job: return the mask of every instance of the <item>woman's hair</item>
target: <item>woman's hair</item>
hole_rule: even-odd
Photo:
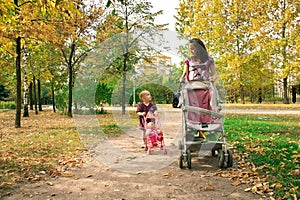
[[[189,42],[191,44],[195,47],[196,51],[196,56],[192,56],[190,59],[193,61],[195,61],[200,59],[201,62],[206,62],[208,59],[208,53],[204,44],[200,39],[196,38],[192,38]]]
[[[145,95],[151,93],[149,91],[145,90],[144,90],[140,92],[139,95],[140,100],[142,101],[144,99],[142,99]]]

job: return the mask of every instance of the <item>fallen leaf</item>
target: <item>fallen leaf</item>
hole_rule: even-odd
[[[51,186],[55,185],[52,183],[53,182],[48,181],[46,183]]]
[[[241,185],[243,183],[239,180],[236,181],[231,184],[231,185],[236,186],[234,187]]]
[[[126,161],[130,161],[135,159],[137,157],[135,156],[131,156],[133,157],[129,157],[125,158]]]
[[[296,159],[300,158],[300,154],[298,155],[292,155],[291,157],[292,159]]]
[[[8,186],[13,185],[12,183],[8,182],[2,182],[0,185],[0,187],[4,187]]]
[[[255,192],[256,194],[258,190],[256,186],[254,186],[251,188],[251,192],[255,194]]]
[[[71,177],[76,176],[74,174],[70,173],[63,173],[62,176],[67,177]]]
[[[212,185],[208,183],[205,183],[207,184],[203,187],[202,185],[200,188],[200,190],[204,190],[203,189],[206,191],[211,190],[216,190],[216,188]]]
[[[275,186],[276,189],[282,188],[282,184],[281,183],[277,183]]]
[[[297,198],[296,194],[291,194],[291,198],[292,196],[294,200],[297,200]]]
[[[163,177],[168,178],[172,175],[172,172],[170,170],[169,172],[163,175]]]

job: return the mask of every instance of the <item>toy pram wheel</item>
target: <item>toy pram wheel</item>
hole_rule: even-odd
[[[165,147],[163,150],[165,155],[166,153],[167,155],[167,149]]]
[[[233,165],[233,161],[232,152],[229,150],[227,150],[228,157],[227,166],[228,167],[232,167]]]
[[[190,150],[188,150],[187,153],[187,161],[188,169],[191,169],[191,162],[192,158]]]
[[[224,167],[225,159],[224,151],[221,149],[219,149],[218,154],[218,165],[221,169],[222,168]]]

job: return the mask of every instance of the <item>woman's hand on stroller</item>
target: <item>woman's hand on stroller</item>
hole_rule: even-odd
[[[209,77],[209,81],[214,82],[216,81],[217,77],[213,75],[214,76],[211,76]]]
[[[146,112],[137,112],[137,115],[140,116],[145,116],[146,114]]]

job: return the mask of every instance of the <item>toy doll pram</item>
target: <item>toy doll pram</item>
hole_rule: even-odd
[[[152,153],[152,148],[157,147],[164,151],[164,154],[167,154],[167,150],[164,142],[164,138],[160,123],[159,114],[154,115],[154,114],[150,112],[149,111],[147,115],[144,119],[146,131],[146,140],[145,149],[150,156]],[[147,118],[151,120],[148,122]]]
[[[213,157],[217,155],[218,163],[219,168],[227,167],[231,167],[233,164],[232,154],[230,150],[227,149],[225,136],[222,119],[224,115],[220,113],[221,107],[218,92],[214,83],[209,81],[204,82],[196,81],[190,81],[192,82],[185,83],[182,88],[181,93],[183,100],[181,107],[183,116],[182,117],[183,131],[183,135],[182,139],[179,143],[180,154],[179,159],[179,167],[183,169],[183,164],[186,163],[188,168],[191,169],[192,156],[201,150],[211,151]],[[199,107],[191,106],[189,99],[190,93],[197,89],[205,91],[209,91],[209,95],[211,95],[211,99],[210,103],[215,105],[212,106],[212,110],[201,108],[201,104]],[[211,122],[206,124],[200,122],[196,123],[189,119],[189,113],[197,113],[201,115],[211,116]]]

